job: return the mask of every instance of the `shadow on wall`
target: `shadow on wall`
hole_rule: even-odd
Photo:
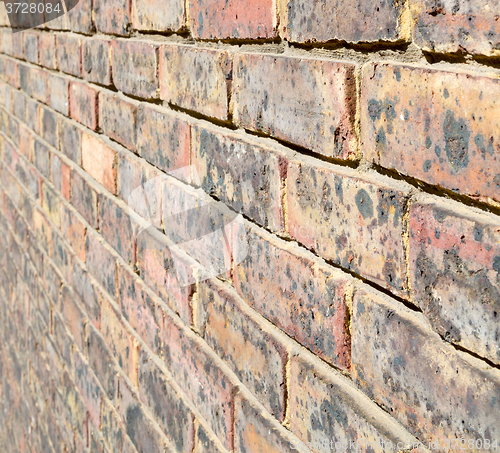
[[[79,2],[79,0],[2,0],[4,4],[10,23],[14,33],[28,29],[33,28],[51,21],[65,14],[74,8]]]

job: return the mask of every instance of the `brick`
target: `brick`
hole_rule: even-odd
[[[204,347],[189,334],[189,336],[172,318],[165,318],[164,328],[165,362],[174,379],[190,399],[211,428],[227,449],[231,449],[233,432],[233,410],[232,393],[234,389],[234,384]]]
[[[185,3],[179,0],[168,0],[168,2],[160,2],[157,0],[148,0],[144,1],[132,0],[133,19],[132,21],[134,29],[139,30],[170,31],[179,31],[186,28],[186,20]]]
[[[46,213],[50,220],[58,227],[60,226],[60,199],[53,189],[51,188],[44,182],[42,185],[42,208]]]
[[[262,452],[275,453],[288,453],[294,451],[305,453],[311,450],[302,447],[300,441],[261,409],[246,399],[241,393],[235,396],[235,431],[234,435],[235,447],[234,451],[237,453],[258,453]]]
[[[38,170],[45,178],[50,179],[50,156],[51,152],[50,152],[48,147],[41,142],[35,139],[34,144],[33,163]]]
[[[212,434],[210,430],[200,423],[197,423],[195,440],[194,441],[194,446],[193,453],[203,453],[207,452],[216,453],[226,453],[227,451],[222,445],[220,441]]]
[[[232,70],[232,60],[229,52],[178,45],[165,45],[160,48],[160,98],[185,109],[193,110],[207,116],[227,121],[229,113],[229,93]]]
[[[65,321],[65,324],[79,348],[82,350],[86,340],[85,337],[85,315],[84,313],[76,302],[73,294],[67,286],[63,286],[61,292],[61,311]]]
[[[428,0],[417,0],[411,4],[412,17],[414,22],[413,31],[413,38],[417,45],[428,51],[448,53],[453,52],[492,55],[497,55],[500,48],[500,27],[498,9],[489,5],[478,2],[470,2],[461,0],[451,3],[435,2]]]
[[[285,378],[284,373],[287,356],[285,347],[246,312],[240,299],[228,289],[214,280],[210,280],[199,284],[197,309],[194,318],[196,328],[207,343],[229,366],[243,383],[261,402],[271,414],[281,422],[284,418],[284,384]]]
[[[139,393],[142,401],[150,410],[155,419],[169,439],[171,440],[178,452],[189,452],[193,451],[194,428],[194,416],[192,412],[183,400],[179,393],[174,389],[164,373],[147,353],[141,351],[139,366]]]
[[[131,4],[130,0],[112,0],[108,2],[98,3],[93,5],[94,19],[97,31],[109,34],[124,35],[128,35],[131,19]]]
[[[58,123],[58,119],[57,115],[45,107],[41,107],[40,110],[41,131],[41,136],[49,143],[57,149],[59,144]]]
[[[39,34],[35,32],[23,31],[24,41],[24,51],[26,60],[32,63],[37,64],[39,63],[39,43],[38,38]]]
[[[24,52],[23,32],[19,33],[12,33],[12,56],[18,59],[25,59]]]
[[[18,119],[22,121],[25,117],[26,113],[26,98],[21,92],[15,91],[12,94],[13,109],[13,113]]]
[[[404,6],[401,2],[386,2],[381,0],[371,1],[362,1],[346,4],[338,0],[329,0],[311,5],[304,0],[288,0],[283,8],[283,36],[293,42],[322,42],[336,40],[358,43],[365,41],[395,41],[406,36],[402,17]]]
[[[98,93],[94,88],[89,85],[77,82],[71,82],[69,89],[69,104],[70,116],[77,121],[91,129],[96,131],[98,124],[97,116],[98,114]]]
[[[72,287],[79,301],[87,316],[95,327],[99,330],[100,326],[101,314],[99,298],[99,292],[92,280],[88,272],[81,267],[79,263],[75,262],[72,271]]]
[[[284,192],[284,180],[286,175],[287,155],[284,151],[243,140],[238,135],[204,127],[196,126],[193,130],[192,138],[193,162],[201,182],[201,186],[206,193],[217,195],[218,199],[238,212],[242,213],[262,226],[269,228],[274,231],[280,231],[284,229],[284,215],[282,207]]]
[[[27,97],[26,102],[26,115],[25,122],[35,133],[40,134],[40,122],[39,111],[37,102]]]
[[[95,138],[89,134],[84,134],[82,138],[82,168],[92,177],[112,193],[116,193],[117,163],[117,152],[109,146]]]
[[[163,351],[161,329],[163,325],[163,313],[158,304],[150,294],[146,292],[143,285],[140,285],[136,277],[122,266],[118,266],[118,273],[119,303],[122,315],[150,349],[158,356],[163,356]]]
[[[308,448],[317,453],[325,451],[325,445],[344,445],[343,449],[347,450],[350,444],[356,445],[363,451],[394,451],[397,444],[399,448],[418,441],[394,424],[390,417],[382,411],[371,401],[360,397],[352,384],[340,376],[330,372],[329,375],[300,357],[294,357],[291,363],[290,376],[290,430],[302,441],[299,446]]]
[[[255,228],[246,228],[246,239],[237,245],[242,249],[236,252],[236,256],[244,256],[243,260],[234,267],[233,278],[236,290],[249,305],[271,322],[300,343],[328,362],[342,369],[348,369],[350,365],[350,338],[348,328],[349,316],[347,304],[352,291],[352,278],[344,273],[320,263],[312,256],[305,253],[296,245],[276,239],[270,234]]]
[[[70,179],[71,175],[71,168],[63,162],[61,160],[57,155],[51,155],[51,182],[54,184],[55,188],[60,194],[64,198],[69,201],[71,196],[70,191],[70,187],[71,183]]]
[[[52,237],[52,246],[49,252],[50,257],[58,268],[63,276],[70,285],[72,284],[72,273],[74,252],[69,248],[66,242],[62,237],[59,230],[53,230]]]
[[[43,70],[36,68],[30,68],[30,85],[31,83],[29,94],[35,99],[48,105],[49,100],[48,77],[49,73]]]
[[[363,289],[355,294],[353,305],[353,335],[352,352],[353,362],[352,377],[360,388],[388,411],[423,442],[439,441],[440,446],[464,438],[466,444],[469,439],[486,438],[497,439],[499,430],[497,419],[499,401],[491,396],[499,393],[500,384],[498,371],[448,345],[429,329],[429,325],[423,316],[380,294],[367,289]],[[470,451],[479,451],[473,447]]]
[[[71,0],[71,2],[66,2],[66,6],[68,11],[65,16],[67,20],[69,29],[74,32],[80,33],[89,34],[93,31],[92,14],[92,0]]]
[[[500,92],[500,81],[486,77],[476,77],[469,74],[440,71],[410,66],[380,64],[375,68],[369,64],[363,71],[361,115],[363,150],[367,159],[383,166],[436,185],[481,199],[493,198],[499,200],[500,179],[499,136],[500,127],[494,119],[500,112],[496,99]]]
[[[18,85],[18,65],[16,62],[7,59],[6,61],[5,59],[5,81],[10,85],[16,88],[20,85]],[[20,66],[22,67],[24,65],[19,65]]]
[[[82,70],[83,78],[88,81],[98,83],[106,86],[111,85],[111,41],[97,38],[87,38],[82,45]]]
[[[86,238],[86,247],[85,254],[87,267],[90,273],[105,289],[112,298],[116,298],[116,281],[117,277],[116,262],[116,258],[97,234],[90,233],[90,231],[87,231]]]
[[[212,0],[208,3],[197,0],[190,0],[189,5],[190,28],[195,38],[208,39],[269,39],[277,37],[277,23],[276,4],[269,0],[258,2],[246,2],[239,0],[232,0],[228,2],[217,0]]]
[[[101,92],[99,96],[99,126],[104,134],[120,143],[129,149],[135,152],[137,135],[136,127],[138,103],[127,100],[118,95]]]
[[[316,252],[322,257],[357,273],[395,292],[403,295],[407,294],[403,242],[403,217],[406,208],[408,188],[373,174],[363,174],[347,169],[317,162],[309,158],[300,159],[289,163],[287,196],[288,204],[288,229],[290,236]]]
[[[50,73],[48,81],[49,97],[49,104],[53,109],[66,116],[69,116],[69,81],[67,78],[58,76]]]
[[[74,353],[75,383],[77,388],[81,394],[90,415],[92,421],[95,426],[99,426],[100,408],[101,400],[103,396],[101,387],[94,373],[87,362],[81,354],[76,349]]]
[[[120,413],[125,425],[127,435],[129,436],[136,448],[138,453],[160,452],[173,453],[174,449],[170,445],[168,441],[158,427],[152,421],[150,417],[145,411],[143,405],[138,402],[137,394],[131,390],[128,384],[122,378],[120,381]]]
[[[82,41],[79,36],[67,33],[56,34],[57,45],[56,43],[56,52],[57,68],[61,71],[76,76],[81,76],[81,49]]]
[[[457,344],[500,365],[500,328],[498,323],[500,294],[500,218],[465,209],[457,203],[430,198],[411,206],[409,221],[410,238],[409,247],[409,263],[411,298],[422,310],[437,332],[448,341]]]
[[[56,35],[51,33],[40,33],[39,38],[39,62],[41,66],[51,69],[57,69],[56,50]],[[62,49],[61,52],[62,56],[67,56]]]
[[[60,151],[80,166],[81,164],[82,142],[82,128],[77,126],[75,123],[61,119],[60,124]]]
[[[102,434],[104,440],[110,448],[111,451],[121,451],[125,452],[124,448],[124,444],[126,441],[127,436],[125,431],[125,427],[122,422],[119,414],[115,408],[106,399],[103,403],[101,413],[101,425],[100,427]]]
[[[98,194],[85,177],[77,170],[73,170],[71,177],[71,203],[79,213],[93,228],[97,228],[98,222],[98,209],[97,205],[98,201]]]
[[[293,58],[276,55],[240,54],[235,57],[233,87],[234,119],[236,124],[251,130],[264,132],[282,140],[293,143],[329,157],[351,159],[356,157],[356,141],[354,128],[355,108],[355,88],[354,65],[350,63],[303,58]]]
[[[13,51],[13,39],[12,39],[14,34],[12,30],[6,29],[2,29],[1,38],[1,43],[2,53],[3,53],[7,55],[12,55]]]
[[[138,154],[152,164],[164,171],[170,171],[189,166],[190,162],[190,125],[186,122],[173,116],[169,113],[145,105],[141,105],[138,110],[137,117],[137,150]]]
[[[135,263],[135,247],[133,227],[134,226],[129,214],[129,209],[124,203],[120,203],[107,196],[101,195],[99,202],[100,234],[116,251],[126,262],[133,266]]]
[[[157,67],[158,65],[157,46],[145,42],[114,40],[112,43],[112,56],[113,78],[114,83],[117,88],[124,93],[133,95],[139,97],[149,99],[157,97],[158,84]]]

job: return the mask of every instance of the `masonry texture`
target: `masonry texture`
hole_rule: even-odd
[[[0,446],[1,452],[262,453],[358,451],[373,452],[488,451],[500,449],[500,1],[370,0],[82,0],[67,14],[30,30],[11,29],[4,2],[0,2]]]

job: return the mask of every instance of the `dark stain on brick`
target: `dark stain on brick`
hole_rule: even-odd
[[[374,212],[373,209],[373,202],[370,197],[366,190],[360,189],[357,193],[355,197],[355,201],[359,211],[364,219],[373,217]]]
[[[467,167],[469,162],[469,146],[470,132],[465,120],[461,119],[456,120],[453,111],[448,110],[446,113],[443,128],[445,143],[445,151],[451,166],[457,172],[461,169]]]
[[[383,107],[382,102],[374,99],[371,99],[368,104],[368,109],[369,115],[372,120],[373,121],[378,120],[381,118],[381,114]]]

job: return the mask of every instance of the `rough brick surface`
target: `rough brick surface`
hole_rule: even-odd
[[[124,35],[128,34],[131,20],[131,0],[111,0],[107,2],[97,2],[94,6],[94,18],[96,27],[99,32],[107,33],[111,34]]]
[[[176,31],[185,28],[186,16],[185,7],[185,3],[179,0],[170,0],[167,2],[161,2],[157,0],[132,0],[133,22],[133,28],[139,30],[172,31]]]
[[[100,141],[90,134],[85,134],[82,139],[82,166],[84,170],[98,182],[108,189],[110,192],[115,193],[116,189],[117,157],[117,153],[114,149]]]
[[[81,47],[82,41],[80,36],[72,34],[62,33],[56,35],[56,44],[52,41],[47,42],[47,46],[56,45],[56,53],[57,67],[63,72],[77,76],[80,76],[81,72]],[[47,49],[49,56],[53,50]]]
[[[185,109],[194,110],[204,115],[223,120],[227,119],[229,111],[229,81],[232,68],[232,62],[228,52],[185,46],[167,46],[160,47],[160,98]]]
[[[500,172],[498,124],[494,119],[499,112],[498,97],[500,85],[496,79],[485,77],[477,77],[464,73],[444,72],[418,67],[385,64],[376,66],[368,65],[363,70],[361,113],[363,150],[368,160],[436,185],[479,198],[489,197],[499,200]]]
[[[70,114],[72,118],[91,129],[95,130],[97,128],[98,104],[98,92],[92,87],[86,84],[75,82],[70,82],[70,92],[69,96],[70,100]]]
[[[82,45],[82,72],[83,76],[86,80],[104,85],[111,85],[111,42],[107,40],[92,38],[84,41]]]
[[[101,92],[99,96],[99,125],[104,134],[130,149],[135,150],[136,140],[136,128],[137,106],[135,103],[125,100],[118,96],[110,93]]]

